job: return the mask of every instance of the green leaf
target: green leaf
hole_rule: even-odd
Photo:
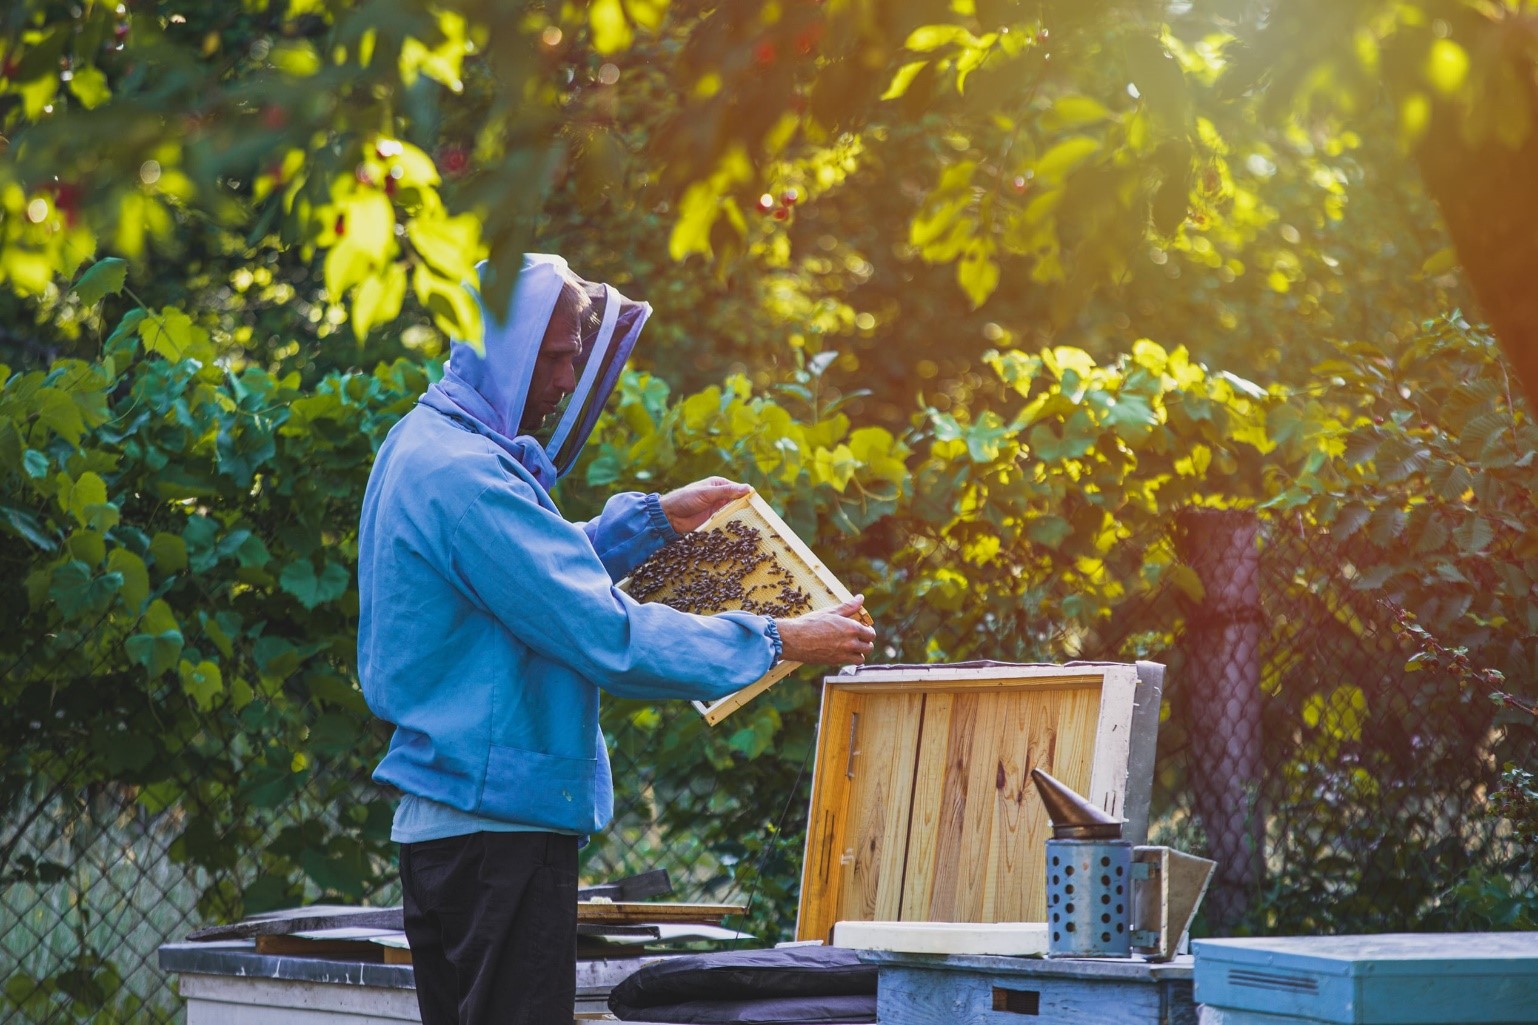
[[[108,569],[121,575],[123,579],[121,597],[125,606],[135,614],[147,599],[149,592],[149,579],[145,564],[141,557],[125,548],[115,548],[109,554],[107,560]]]
[[[130,659],[145,668],[150,679],[156,679],[177,665],[183,648],[184,638],[180,631],[174,629],[159,633],[141,633],[130,636],[125,642],[125,649]]]
[[[55,569],[48,592],[49,596],[65,618],[77,618],[104,610],[123,582],[122,574],[106,573],[94,576],[89,565],[73,559]]]
[[[88,525],[92,508],[107,503],[107,490],[104,481],[96,473],[87,471],[69,486],[66,499],[68,511],[83,525]]]
[[[157,316],[152,314],[146,323],[141,326],[140,333],[147,351],[157,353],[174,363],[186,357],[202,358],[208,349],[209,335],[204,329],[194,324],[189,316],[181,310],[171,307],[164,307]]]
[[[116,257],[107,257],[95,263],[83,273],[73,286],[72,290],[86,306],[93,306],[109,294],[120,294],[126,282],[127,263],[124,259]]]
[[[0,523],[8,527],[15,533],[43,551],[51,552],[57,549],[58,543],[49,533],[42,522],[32,513],[24,510],[0,506]]]
[[[34,479],[41,479],[47,476],[49,468],[49,460],[44,453],[31,449],[27,449],[23,457],[23,467],[28,476]]]
[[[165,574],[176,573],[186,568],[188,564],[187,545],[180,536],[164,532],[157,532],[150,541],[149,550],[157,570]]]
[[[108,355],[131,354],[136,344],[140,326],[147,316],[147,311],[141,307],[135,307],[123,316],[106,340],[104,350]]]
[[[1494,528],[1484,516],[1472,516],[1452,530],[1452,536],[1459,549],[1468,554],[1483,553],[1494,539]]]
[[[212,710],[214,700],[224,689],[221,670],[217,664],[210,661],[201,661],[195,665],[184,658],[179,665],[179,677],[182,689],[194,702],[200,711]]]
[[[95,66],[86,65],[75,67],[68,88],[80,101],[82,106],[88,110],[98,107],[110,100],[111,93],[105,73]]]
[[[1073,534],[1073,527],[1066,519],[1053,515],[1033,518],[1026,530],[1027,537],[1032,541],[1050,548],[1056,549]]]
[[[310,609],[341,596],[346,590],[350,579],[347,570],[339,564],[327,561],[319,577],[315,572],[313,563],[307,558],[302,558],[288,564],[280,574],[279,581],[281,588],[298,599],[305,608]]]

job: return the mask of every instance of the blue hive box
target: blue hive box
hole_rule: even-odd
[[[1203,1008],[1202,1025],[1538,1025],[1538,933],[1465,933],[1195,940],[1194,997]]]

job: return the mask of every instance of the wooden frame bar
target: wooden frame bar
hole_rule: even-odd
[[[811,550],[755,491],[720,509],[696,530],[714,530],[733,519],[757,530],[781,567],[790,573],[811,602],[811,612],[833,608],[850,600],[853,596]],[[780,661],[754,683],[714,702],[692,702],[709,725],[715,725],[799,667],[800,662]],[[628,593],[629,578],[617,585]],[[867,614],[863,620],[871,623]]]

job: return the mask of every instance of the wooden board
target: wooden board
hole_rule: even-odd
[[[1038,922],[1045,921],[1044,846],[1051,825],[1028,774],[1039,766],[1118,817],[1124,814],[1138,675],[1134,665],[972,667],[923,667],[864,670],[825,681],[802,882],[797,939],[827,939],[835,921]]]
[[[820,611],[836,607],[854,597],[846,588],[757,493],[753,492],[723,507],[696,530],[704,531],[717,529],[732,521],[760,532],[759,551],[773,556],[773,561],[789,575],[793,582],[810,600],[808,611]],[[710,725],[715,725],[800,666],[798,662],[780,661],[754,683],[712,703],[693,702]],[[741,579],[748,586],[767,581],[767,570],[761,569]],[[741,605],[727,601],[710,612],[738,611]],[[668,591],[662,590],[648,600],[668,601]],[[632,581],[628,578],[617,585],[629,594]],[[871,621],[868,616],[862,616],[868,625]]]
[[[580,901],[578,905],[578,923],[622,925],[653,923],[696,923],[715,924],[728,915],[741,914],[745,909],[744,905],[722,904]]]
[[[1018,956],[1043,956],[1048,948],[1047,923],[969,923],[878,921],[840,921],[832,928],[832,946],[866,950],[881,950],[928,954],[980,954]]]

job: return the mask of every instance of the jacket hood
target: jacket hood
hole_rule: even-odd
[[[588,282],[574,275],[563,257],[546,254],[526,254],[507,310],[499,316],[485,306],[481,291],[475,290],[485,325],[483,352],[460,340],[453,341],[442,379],[431,386],[421,402],[466,422],[517,458],[547,490],[573,466],[591,434],[651,311],[649,304],[628,299],[610,285]],[[575,362],[576,388],[569,397],[547,443],[519,431],[538,354],[563,286],[579,287],[593,303],[593,316],[585,319],[581,350]],[[482,285],[490,278],[490,265],[479,264]]]

